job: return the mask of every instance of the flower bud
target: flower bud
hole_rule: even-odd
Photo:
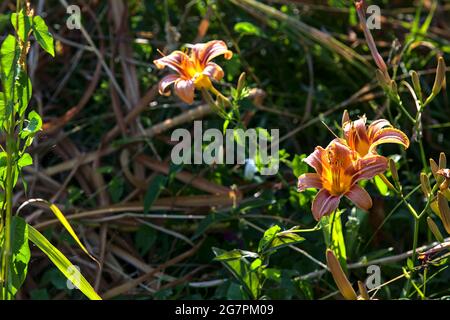
[[[370,296],[369,295],[366,287],[364,283],[360,281],[358,281],[358,286],[360,295],[360,299],[365,300],[370,300]]]
[[[437,183],[441,183],[443,179],[442,178],[441,176],[437,175],[437,171],[439,170],[439,167],[435,161],[431,158],[430,159],[430,167],[434,177],[437,182]]]
[[[390,78],[386,78],[385,74],[379,69],[376,69],[375,73],[378,82],[382,88],[388,88],[390,87],[390,83],[391,79]]]
[[[427,198],[429,198],[432,192],[431,193],[431,188],[428,176],[423,171],[420,175],[420,177],[421,187],[422,191]]]
[[[399,179],[398,172],[396,167],[395,162],[393,159],[389,159],[389,168],[391,172],[393,178],[396,184],[398,184],[399,183]]]
[[[348,111],[346,110],[345,109],[342,117],[342,126],[344,126],[344,124],[350,121],[350,117]]]
[[[427,223],[430,230],[433,234],[437,240],[438,241],[442,243],[444,240],[444,239],[438,227],[431,217],[427,217]]]
[[[446,156],[444,152],[442,152],[440,153],[439,162],[439,169],[445,169],[447,166]]]
[[[436,71],[435,81],[432,90],[432,95],[436,96],[440,91],[442,87],[445,82],[445,74],[446,70],[444,58],[443,57],[439,57],[437,66]]]
[[[241,93],[245,86],[246,78],[246,73],[244,72],[242,72],[238,80],[237,86],[237,90],[239,94]]]
[[[444,195],[441,191],[438,191],[438,195],[437,197],[438,201],[438,205],[440,213],[440,217],[446,230],[449,235],[450,233],[450,209],[448,203],[448,201]]]
[[[398,88],[396,82],[393,80],[391,80],[390,83],[390,87],[391,91],[395,94],[398,94]]]
[[[327,265],[339,290],[345,299],[350,300],[356,300],[357,296],[354,290],[344,272],[338,260],[335,256],[332,250],[328,249],[326,253]]]
[[[413,70],[410,73],[410,74],[412,81],[414,89],[417,95],[418,95],[420,99],[422,95],[421,90],[421,86],[419,76],[417,72]]]
[[[442,183],[440,184],[439,189],[443,192],[447,191],[448,188],[449,190],[450,180],[450,169],[446,169],[448,168],[444,169],[439,169],[436,173],[436,174],[444,179]]]

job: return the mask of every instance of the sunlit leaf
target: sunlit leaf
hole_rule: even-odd
[[[54,214],[66,230],[71,236],[82,250],[92,259],[97,262],[97,259],[90,254],[86,248],[82,243],[76,234],[74,230],[64,215],[55,204],[53,204],[45,200],[41,199],[33,199],[26,202],[19,208],[21,209],[26,205],[32,202],[45,204]]]
[[[220,261],[233,275],[243,286],[248,295],[254,299],[258,298],[260,293],[261,287],[261,282],[256,271],[252,271],[250,268],[250,264],[243,258],[239,259],[225,260]],[[218,248],[213,247],[212,249],[216,257],[220,256],[226,253],[226,251]]]
[[[28,265],[30,258],[30,250],[28,242],[28,226],[25,221],[21,217],[13,216],[11,223],[11,251],[12,253],[10,270],[12,282],[11,280],[9,291],[14,296],[22,285],[26,277],[27,273]]]
[[[91,300],[101,300],[101,297],[97,294],[93,288],[73,264],[36,229],[29,225],[28,228],[28,234],[29,240],[33,242],[39,249],[43,251],[61,272],[82,292]]]
[[[47,26],[44,20],[39,16],[35,16],[33,19],[33,32],[36,39],[41,47],[48,53],[53,56],[55,55],[54,50],[54,42],[53,37],[49,31]]]
[[[249,22],[239,22],[234,25],[234,30],[242,35],[251,35],[260,36],[262,33],[260,29],[260,28]]]
[[[0,49],[0,62],[2,78],[4,79],[9,76],[11,71],[16,64],[19,58],[20,51],[16,45],[16,39],[13,35],[8,35],[3,42]],[[11,88],[5,88],[4,87],[5,91]]]
[[[338,259],[344,271],[348,270],[347,269],[347,258],[344,237],[341,220],[341,215],[343,211],[335,211],[332,215],[328,216],[324,216],[320,221],[325,238],[326,243],[328,248],[330,248]],[[329,238],[331,234],[331,239]]]
[[[33,111],[31,111],[28,116],[28,121],[26,127],[22,130],[21,134],[21,138],[25,138],[29,136],[30,135],[34,134],[40,130],[42,126],[42,120],[40,116],[37,112]]]
[[[30,154],[28,153],[24,153],[19,159],[17,164],[19,168],[22,168],[33,164],[33,160]]]
[[[24,42],[27,41],[28,36],[30,31],[31,31],[32,22],[31,18],[25,15],[24,14],[23,10],[21,10],[19,14],[15,13],[11,13],[11,23],[22,41]]]
[[[219,261],[223,261],[234,260],[243,258],[248,257],[253,258],[257,258],[259,254],[249,251],[248,251],[237,249],[235,249],[230,251],[224,252],[221,254],[215,257],[214,260]]]

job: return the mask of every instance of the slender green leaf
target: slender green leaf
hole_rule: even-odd
[[[165,186],[167,181],[167,177],[162,175],[157,175],[152,182],[147,190],[147,191],[144,198],[144,213],[147,214],[154,202],[158,197],[160,193]]]
[[[258,258],[258,254],[250,251],[248,251],[237,249],[233,249],[235,250],[228,251],[221,254],[215,257],[214,260],[219,261],[223,261],[234,260],[243,258],[247,257],[254,258]]]
[[[93,288],[89,283],[72,263],[55,247],[38,231],[34,228],[28,224],[28,234],[29,240],[33,242],[39,249],[43,251],[61,272],[82,292],[91,300],[101,300],[101,297],[97,294]]]

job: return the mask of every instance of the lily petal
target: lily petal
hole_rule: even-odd
[[[299,176],[298,181],[298,191],[303,191],[308,188],[314,188],[318,189],[322,188],[322,183],[320,175],[316,173],[306,173]]]
[[[356,206],[366,211],[372,207],[372,200],[370,196],[367,191],[358,185],[354,185],[345,195],[349,200],[353,202]]]
[[[217,81],[219,81],[223,78],[224,74],[224,72],[222,68],[220,66],[213,62],[208,62],[206,65],[205,69],[203,70],[203,74],[207,75],[208,77],[213,79]]]
[[[311,209],[315,220],[319,221],[324,215],[328,215],[332,213],[338,206],[340,201],[340,196],[334,196],[330,194],[327,190],[321,189],[317,194],[313,201]]]
[[[366,123],[366,117],[362,116],[358,120],[351,122],[346,123],[343,128],[344,136],[348,144],[351,149],[357,151],[361,156],[365,156],[368,152],[370,144],[369,138],[367,134]]]
[[[192,104],[194,99],[194,94],[195,86],[192,80],[188,80],[178,79],[175,83],[174,87],[174,91],[175,93],[180,99],[189,104]]]
[[[227,46],[224,41],[218,40],[214,40],[206,43],[202,43],[196,44],[192,47],[192,55],[204,66],[211,60],[217,56],[224,55],[225,59],[229,60],[234,54],[229,50],[228,50]]]
[[[380,119],[373,121],[368,127],[368,136],[371,141],[373,139],[375,134],[377,134],[378,131],[385,127],[392,127],[392,126],[388,120],[384,119]]]
[[[174,74],[170,74],[161,79],[160,83],[159,81],[159,86],[158,88],[161,95],[169,96],[170,94],[170,90],[168,90],[168,87],[178,79],[179,79],[179,75]]]
[[[400,144],[407,148],[409,147],[409,140],[407,136],[401,131],[397,129],[391,128],[385,128],[380,130],[375,134],[370,147],[369,152],[370,152],[374,151],[377,146],[381,144],[389,143],[393,143]]]
[[[382,156],[374,155],[370,155],[358,160],[355,169],[356,171],[353,177],[353,182],[355,183],[361,180],[366,179],[371,179],[375,176],[386,171],[388,164],[388,159]]]
[[[327,157],[327,153],[325,149],[319,146],[315,148],[314,152],[309,155],[308,157],[303,160],[305,162],[313,168],[314,168],[319,175],[321,174],[324,168],[325,168],[323,164],[326,164],[328,160]]]
[[[161,58],[153,61],[153,62],[156,66],[158,69],[162,69],[166,67],[168,67],[181,75],[185,75],[184,69],[186,64],[189,60],[189,58],[184,52],[177,50],[175,51],[174,51],[168,55]]]

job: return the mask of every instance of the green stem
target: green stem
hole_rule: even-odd
[[[2,296],[3,299],[9,299],[11,298],[9,293],[10,277],[9,271],[11,254],[11,230],[12,208],[13,203],[14,171],[14,152],[15,148],[14,129],[14,112],[12,112],[8,133],[6,140],[6,145],[7,167],[6,174],[5,195],[6,211],[5,209],[4,242],[2,250],[2,277],[3,281]]]
[[[418,237],[419,229],[420,217],[415,217],[414,222],[414,233],[413,237],[412,260],[414,264],[416,257],[416,252],[418,244]]]
[[[425,153],[422,141],[422,139],[419,140],[419,145],[420,153],[422,164],[424,168],[425,172],[428,172],[428,165],[426,159]]]

